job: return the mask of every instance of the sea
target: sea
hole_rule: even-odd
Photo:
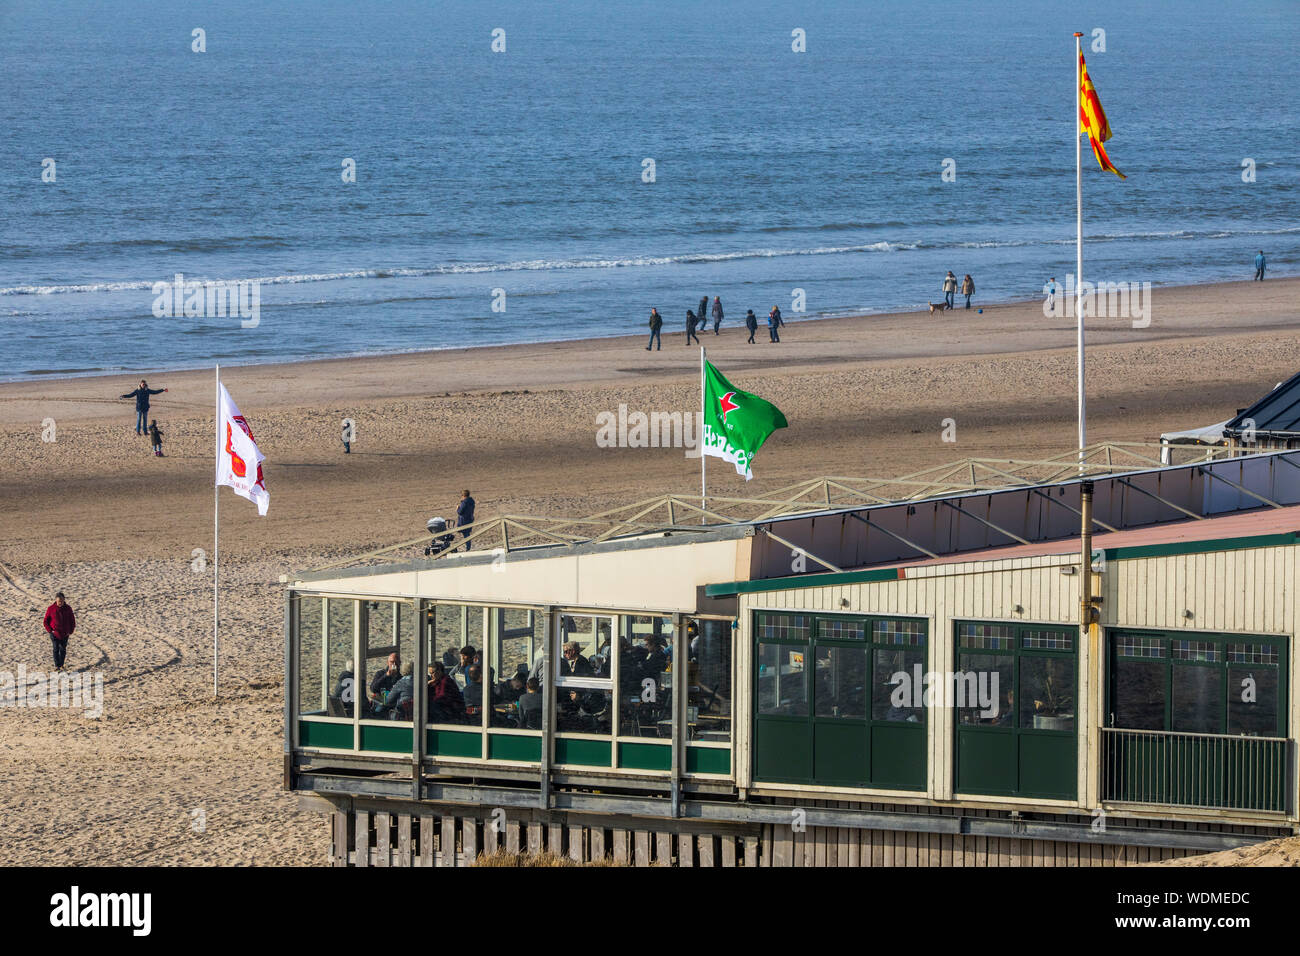
[[[976,305],[1040,297],[1045,280],[1075,271],[1075,30],[1114,134],[1106,148],[1127,181],[1100,170],[1084,142],[1085,279],[1170,285],[1252,278],[1255,252],[1265,250],[1271,276],[1295,275],[1300,261],[1300,91],[1294,2],[984,2],[613,0],[471,2],[235,0],[207,3],[4,0],[0,11],[0,380],[136,372],[643,334],[652,305],[676,332],[703,295],[722,298],[725,330],[778,304],[795,330],[802,319],[917,309],[940,299],[944,273],[974,276]],[[160,307],[160,289],[180,281],[243,284],[254,318]]]

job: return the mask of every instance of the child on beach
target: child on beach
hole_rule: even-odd
[[[157,457],[163,457],[162,446],[162,439],[163,433],[159,430],[158,425],[156,420],[152,420],[149,427],[148,432],[151,439],[154,455]]]

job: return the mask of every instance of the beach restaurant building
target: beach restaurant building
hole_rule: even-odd
[[[548,850],[580,861],[603,857],[645,865],[1116,865],[1226,849],[1297,832],[1297,573],[1300,554],[1300,450],[1235,457],[1215,450],[1188,464],[1137,468],[1113,462],[1088,461],[1085,480],[1065,461],[1048,480],[1027,480],[1007,463],[869,490],[837,478],[807,485],[825,500],[789,497],[743,519],[723,520],[724,502],[666,498],[599,527],[508,517],[476,525],[473,550],[301,574],[287,580],[284,786],[330,816],[330,858],[337,865],[465,865],[482,852]],[[394,652],[420,676],[435,662],[460,675],[462,708],[420,692],[386,711],[369,700],[369,686]]]

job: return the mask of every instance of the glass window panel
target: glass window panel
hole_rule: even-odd
[[[324,639],[322,625],[322,599],[318,597],[300,597],[297,601],[298,708],[299,714],[327,715],[329,710],[328,696],[325,692],[328,667],[323,672],[322,648]]]
[[[1012,665],[1013,659],[1010,654],[992,654],[960,653],[959,659],[961,698],[956,701],[959,723],[971,725],[1014,727],[1015,707]],[[965,688],[974,688],[970,693]]]
[[[1027,630],[1021,633],[1022,647],[1026,649],[1058,650],[1073,651],[1074,637],[1073,632],[1054,630]]]
[[[363,673],[369,675],[367,687],[367,711],[363,716],[372,719],[411,720],[415,690],[413,642],[403,649],[398,624],[400,602],[384,601],[364,601],[363,606]],[[415,634],[411,631],[412,642]]]
[[[808,717],[807,676],[805,669],[806,646],[801,644],[771,644],[759,644],[758,662],[759,666],[758,685],[759,715]]]
[[[917,675],[924,673],[926,651],[900,648],[877,648],[873,653],[872,699],[872,717],[877,720],[916,722],[924,720],[924,685],[917,686]]]
[[[612,692],[608,690],[589,689],[576,687],[562,687],[557,689],[557,729],[562,732],[610,735],[612,722]]]
[[[1118,635],[1115,642],[1117,656],[1150,659],[1161,659],[1166,656],[1164,639],[1132,635]]]
[[[354,618],[356,602],[350,599],[328,599],[327,604],[328,626],[327,641],[331,690],[328,708],[330,715],[352,718],[354,712],[355,702],[358,697],[364,698],[364,689],[358,686],[354,657]]]
[[[483,653],[486,644],[485,627],[486,609],[482,606],[438,605],[435,609],[433,631],[430,636],[432,644],[428,651],[428,663],[440,662],[462,691],[469,682],[471,668],[477,663],[481,670],[484,664]],[[496,669],[489,669],[490,680]]]
[[[620,734],[624,736],[671,737],[673,723],[671,664],[670,654],[673,642],[672,619],[668,617],[625,615],[620,618],[619,665]]]
[[[966,648],[992,650],[1001,650],[1013,648],[1013,628],[1009,625],[970,623],[960,623],[958,627],[959,646]]]
[[[609,618],[602,620],[590,615],[560,614],[560,624],[557,634],[557,642],[561,650],[557,657],[557,677],[593,677],[592,657],[596,656],[599,622],[608,626]]]
[[[805,641],[809,639],[811,631],[811,615],[758,613],[758,636],[760,640],[772,640]]]
[[[429,723],[442,724],[480,724],[482,719],[482,693],[476,693],[470,677],[476,664],[481,678],[484,642],[484,608],[480,606],[438,605],[426,611],[426,675]]]
[[[695,719],[688,724],[688,739],[715,742],[730,742],[732,718],[732,661],[733,629],[730,621],[701,619],[688,622],[687,639],[690,666],[688,670],[688,716]]]
[[[1240,643],[1227,645],[1227,661],[1230,663],[1279,665],[1279,651],[1277,646],[1269,644],[1252,644]]]
[[[852,640],[865,640],[867,636],[867,625],[865,621],[841,618],[820,618],[817,625],[819,637],[827,639]]]
[[[1118,658],[1112,664],[1113,680],[1114,726],[1128,729],[1165,730],[1168,666],[1162,663]]]
[[[527,681],[533,674],[534,662],[538,662],[540,635],[538,623],[539,612],[531,610],[498,608],[491,611],[496,619],[493,628],[493,668],[500,678],[494,686],[491,725],[517,728],[521,726],[519,701],[527,696]],[[538,702],[525,701],[525,708],[533,710]]]
[[[1174,639],[1171,643],[1171,657],[1176,660],[1186,661],[1217,662],[1222,660],[1222,649],[1220,645],[1209,641]]]
[[[1019,659],[1020,677],[1019,727],[1027,729],[1054,730],[1073,730],[1075,726],[1075,660],[1071,657],[1024,655]]]
[[[1227,711],[1228,722],[1227,733],[1256,736],[1281,736],[1279,729],[1279,673],[1277,668],[1266,666],[1228,666]]]
[[[917,620],[878,620],[873,623],[873,639],[876,643],[899,644],[918,646],[924,646],[926,622]]]
[[[560,614],[555,632],[557,672],[556,680],[557,688],[556,708],[557,730],[561,732],[609,735],[613,733],[615,712],[612,674],[608,660],[611,654],[614,619],[605,615]]]
[[[860,719],[866,718],[868,651],[867,647],[837,646],[817,646],[815,653],[814,693],[815,703],[815,716]]]
[[[1170,729],[1177,732],[1218,734],[1222,732],[1223,684],[1223,670],[1216,667],[1192,666],[1172,666],[1172,725]]]

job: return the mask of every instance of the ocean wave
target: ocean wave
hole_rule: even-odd
[[[1012,248],[1039,245],[1073,245],[1074,237],[1044,239],[1007,239],[951,242],[916,240],[790,249],[754,249],[715,253],[695,253],[663,256],[601,257],[521,260],[503,263],[477,262],[444,264],[430,267],[395,267],[235,278],[223,280],[256,282],[264,286],[364,279],[379,279],[540,271],[632,268],[715,263],[760,258],[775,258],[952,249]],[[1284,227],[1275,229],[1213,230],[1183,230],[1093,234],[1085,237],[1087,243],[1127,240],[1205,239],[1298,234],[1300,227]],[[78,284],[20,285],[0,288],[0,296],[68,294],[151,290],[158,281],[172,282],[172,276],[157,280],[128,280]],[[206,281],[191,274],[189,280]]]
[[[719,253],[699,253],[665,256],[648,256],[616,258],[533,259],[504,263],[457,263],[421,268],[404,267],[363,269],[321,273],[308,273],[253,277],[240,277],[223,281],[250,281],[265,285],[272,285],[374,278],[427,277],[445,275],[640,267],[685,264],[698,264],[755,258],[771,258],[868,252],[888,252],[918,248],[917,243],[879,241],[871,244],[800,249],[764,249]],[[170,282],[171,276],[157,280],[131,280],[84,284],[15,286],[0,288],[0,295],[36,295],[151,290],[157,281]],[[188,275],[190,281],[206,281],[194,275]]]

